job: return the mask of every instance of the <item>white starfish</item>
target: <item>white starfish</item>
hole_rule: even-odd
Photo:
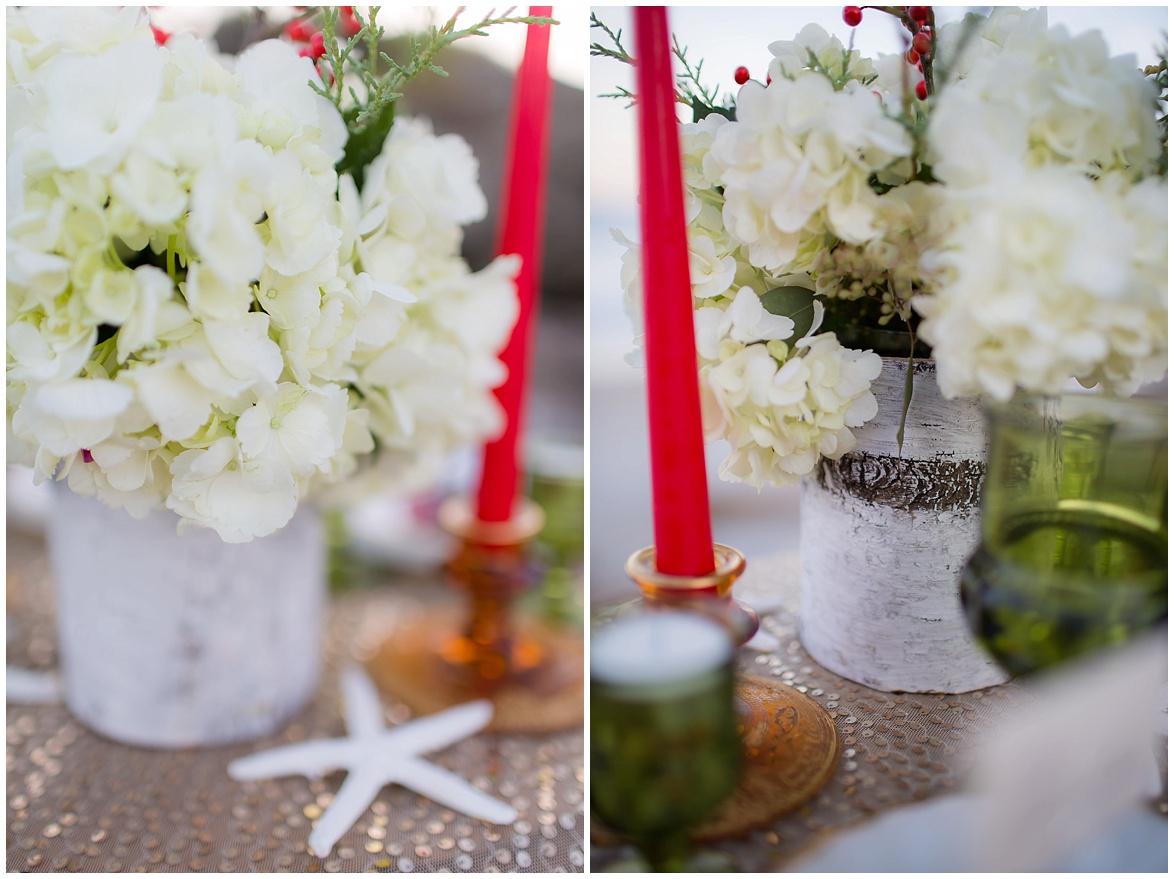
[[[386,784],[398,783],[456,811],[497,824],[509,824],[518,816],[515,809],[475,788],[460,777],[417,756],[452,744],[482,729],[492,717],[492,704],[484,700],[471,702],[387,729],[382,721],[379,697],[370,679],[356,667],[342,671],[341,682],[343,710],[348,734],[346,738],[310,741],[277,748],[233,761],[228,767],[229,776],[237,780],[251,780],[298,774],[316,778],[336,769],[347,769],[346,779],[309,837],[309,847],[317,857],[325,857],[345,831],[351,827]]]

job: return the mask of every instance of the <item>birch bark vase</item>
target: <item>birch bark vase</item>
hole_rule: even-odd
[[[138,521],[97,501],[63,490],[56,493],[56,507],[46,530],[56,595],[60,659],[65,702],[76,717],[95,730],[123,743],[156,747],[212,745],[258,737],[274,731],[309,702],[319,676],[321,627],[325,600],[325,548],[317,515],[303,506],[279,534],[238,545],[226,544],[211,530],[192,528],[178,536],[176,515],[164,509]]]
[[[816,661],[840,675],[881,691],[960,693],[1007,681],[1007,674],[984,653],[970,634],[959,598],[959,575],[979,538],[979,502],[987,445],[983,412],[977,400],[945,400],[938,391],[933,360],[913,360],[913,392],[900,451],[897,440],[909,361],[887,357],[873,387],[879,414],[857,432],[857,448],[836,461],[823,459],[803,484],[800,539],[801,563],[799,632],[802,643]]]

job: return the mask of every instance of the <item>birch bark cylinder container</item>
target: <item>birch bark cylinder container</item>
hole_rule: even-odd
[[[316,688],[320,666],[320,641],[325,598],[325,546],[317,514],[303,505],[282,532],[244,544],[225,544],[215,532],[195,527],[178,536],[176,515],[164,509],[138,521],[95,500],[60,490],[46,531],[56,594],[60,657],[65,703],[89,727],[122,743],[158,747],[213,745],[258,737],[274,731],[309,702]]]
[[[979,539],[980,494],[987,444],[983,412],[978,400],[945,400],[939,392],[932,360],[913,360],[913,392],[900,451],[897,440],[909,362],[885,357],[881,374],[873,385],[879,415],[856,432],[858,447],[838,460],[823,459],[803,484],[800,538],[801,564],[799,634],[804,647],[818,663],[847,678],[883,691],[963,693],[1006,681],[1006,674],[978,645],[968,630],[959,596],[959,575]]]

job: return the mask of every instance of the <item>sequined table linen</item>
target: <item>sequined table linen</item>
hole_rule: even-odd
[[[984,731],[1031,697],[1024,689],[1012,684],[960,695],[883,693],[849,681],[819,666],[800,646],[797,629],[799,559],[794,553],[748,560],[747,570],[734,589],[736,596],[763,610],[761,629],[779,641],[778,649],[764,653],[743,647],[738,661],[743,672],[777,679],[814,698],[832,717],[842,740],[842,754],[836,773],[823,790],[802,808],[742,837],[705,845],[730,854],[743,872],[781,870],[796,856],[828,838],[833,833],[889,809],[943,794],[961,787]],[[601,838],[592,848],[592,869],[601,869],[621,855],[620,849]]]
[[[294,777],[238,784],[227,777],[226,766],[232,760],[279,744],[344,735],[337,689],[338,667],[356,655],[381,624],[439,592],[443,587],[425,576],[346,595],[332,602],[325,646],[326,666],[314,703],[280,733],[254,742],[214,748],[159,751],[119,745],[88,731],[60,705],[8,705],[6,719],[7,871],[417,872],[575,872],[584,869],[583,738],[580,730],[544,736],[480,735],[428,757],[518,810],[519,818],[510,826],[490,825],[441,807],[400,786],[388,786],[325,860],[310,855],[305,844],[313,821],[326,809],[344,776],[340,771],[317,781]],[[50,669],[56,665],[55,635],[44,547],[38,539],[8,531],[8,664],[21,668]],[[384,699],[385,718],[390,726],[410,718],[406,707]]]

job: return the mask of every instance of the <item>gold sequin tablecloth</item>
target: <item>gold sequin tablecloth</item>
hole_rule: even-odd
[[[211,748],[162,751],[119,745],[88,731],[60,705],[8,705],[6,716],[7,871],[336,872],[575,872],[584,869],[583,739],[581,730],[542,736],[480,734],[428,758],[515,807],[520,815],[511,826],[497,826],[462,816],[399,786],[388,786],[325,860],[309,854],[305,845],[312,823],[329,804],[344,775],[338,772],[316,781],[298,777],[243,783],[231,781],[225,769],[231,760],[279,744],[344,735],[337,690],[337,669],[375,628],[441,585],[426,578],[409,579],[390,588],[351,593],[333,601],[325,644],[326,665],[315,701],[281,732],[256,742]],[[57,661],[44,545],[37,539],[8,530],[8,665],[51,670]],[[409,719],[407,708],[384,699],[384,712],[389,725]]]
[[[705,844],[730,855],[743,872],[785,870],[796,857],[827,841],[833,834],[885,811],[962,788],[978,742],[988,728],[1031,698],[1024,688],[1011,684],[960,695],[884,693],[847,680],[821,667],[802,649],[797,630],[799,559],[794,553],[751,559],[734,595],[764,610],[761,628],[781,642],[777,651],[768,653],[742,648],[738,665],[745,673],[777,679],[814,698],[832,717],[841,738],[842,754],[834,776],[816,797],[796,811],[742,837]],[[592,869],[603,868],[623,853],[617,846],[593,845]]]

